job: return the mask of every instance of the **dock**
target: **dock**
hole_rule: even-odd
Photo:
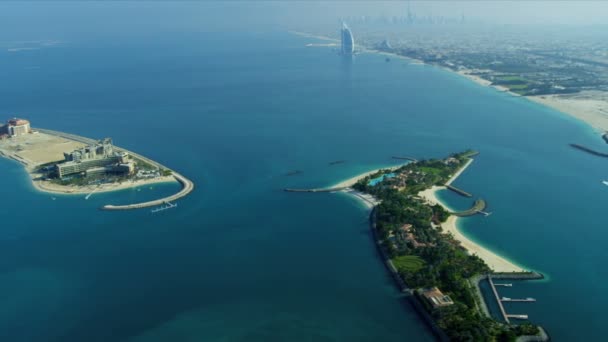
[[[286,192],[308,192],[312,193],[323,192],[335,192],[345,190],[349,188],[350,187],[335,187],[331,188],[318,188],[304,189],[292,188],[288,188],[282,189]]]
[[[518,298],[500,297],[497,290],[496,291],[496,286],[512,287],[512,284],[508,283],[494,284],[492,279],[492,275],[488,275],[487,278],[490,285],[493,293],[500,309],[501,314],[506,323],[510,325],[510,319],[519,319],[524,320],[528,319],[528,314],[508,314],[504,307],[503,302],[536,302],[536,299],[531,297],[525,298]]]
[[[151,210],[151,213],[155,213],[166,210],[174,208],[178,207],[177,206],[177,204],[172,204],[174,203],[167,202],[166,205],[156,208]]]
[[[519,299],[515,299],[506,297],[502,297],[500,300],[503,302],[536,302],[536,299],[528,297],[528,298]]]
[[[450,184],[445,184],[446,188],[457,193],[457,194],[461,195],[465,197],[473,197],[473,195],[463,190],[453,186]]]
[[[488,281],[490,285],[497,302],[502,316],[506,323],[510,325],[509,314],[508,316],[500,299],[497,291],[492,279],[492,275],[488,275]]]
[[[600,152],[584,146],[577,144],[570,144],[570,146],[574,148],[588,153],[594,155],[601,157],[605,157],[608,158],[608,153],[606,153]]]
[[[485,216],[489,216],[491,214],[484,211],[484,209],[486,209],[487,204],[485,200],[481,199],[477,199],[474,204],[470,209],[464,211],[451,213],[451,214],[459,217],[463,217],[472,216],[477,214],[481,214]]]
[[[413,162],[417,162],[418,160],[414,158],[406,156],[392,156],[392,159],[401,160],[408,160]]]

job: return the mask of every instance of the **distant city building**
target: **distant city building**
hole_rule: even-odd
[[[354,53],[354,39],[351,31],[345,23],[343,23],[343,26],[341,32],[341,53],[345,55],[350,55]]]
[[[427,301],[434,307],[432,308],[437,308],[447,306],[455,304],[450,297],[442,293],[437,287],[434,287],[429,289],[422,289],[420,292],[423,297],[427,299]]]
[[[389,39],[385,39],[380,45],[380,49],[387,50],[392,50],[393,48],[388,40]]]
[[[58,177],[62,178],[68,175],[82,173],[86,176],[96,175],[104,173],[126,174],[130,174],[134,172],[134,164],[130,162],[128,153],[115,151],[110,137],[99,141],[97,144],[83,147],[68,153],[64,153],[65,162],[56,165]]]
[[[27,120],[15,118],[8,120],[6,127],[6,132],[10,137],[14,137],[27,134],[31,132],[30,122]]]

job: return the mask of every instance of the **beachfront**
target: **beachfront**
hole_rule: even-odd
[[[442,228],[453,235],[453,236],[470,254],[474,254],[478,256],[495,272],[528,272],[524,268],[489,250],[465,236],[458,228],[459,218],[451,214],[446,221],[441,224]],[[363,179],[382,170],[388,170],[393,171],[399,169],[402,165],[392,167],[376,169],[371,171],[365,172],[345,180],[334,185],[332,188],[349,187],[341,191],[354,196],[361,201],[370,210],[376,205],[380,203],[378,199],[369,194],[359,192],[351,187],[362,179]],[[447,205],[439,200],[436,194],[437,192],[446,188],[445,186],[434,186],[419,193],[419,196],[423,198],[431,204],[438,204],[445,208],[448,212],[454,212]],[[474,159],[469,159],[445,184],[449,185],[454,181],[471,165]]]

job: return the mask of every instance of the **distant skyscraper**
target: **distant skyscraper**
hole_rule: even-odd
[[[354,39],[351,31],[345,23],[343,23],[343,26],[341,32],[341,53],[347,55],[353,54],[354,52]]]

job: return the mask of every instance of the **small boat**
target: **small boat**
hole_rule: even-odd
[[[606,180],[602,181],[603,184],[607,186],[608,186],[608,180]]]

